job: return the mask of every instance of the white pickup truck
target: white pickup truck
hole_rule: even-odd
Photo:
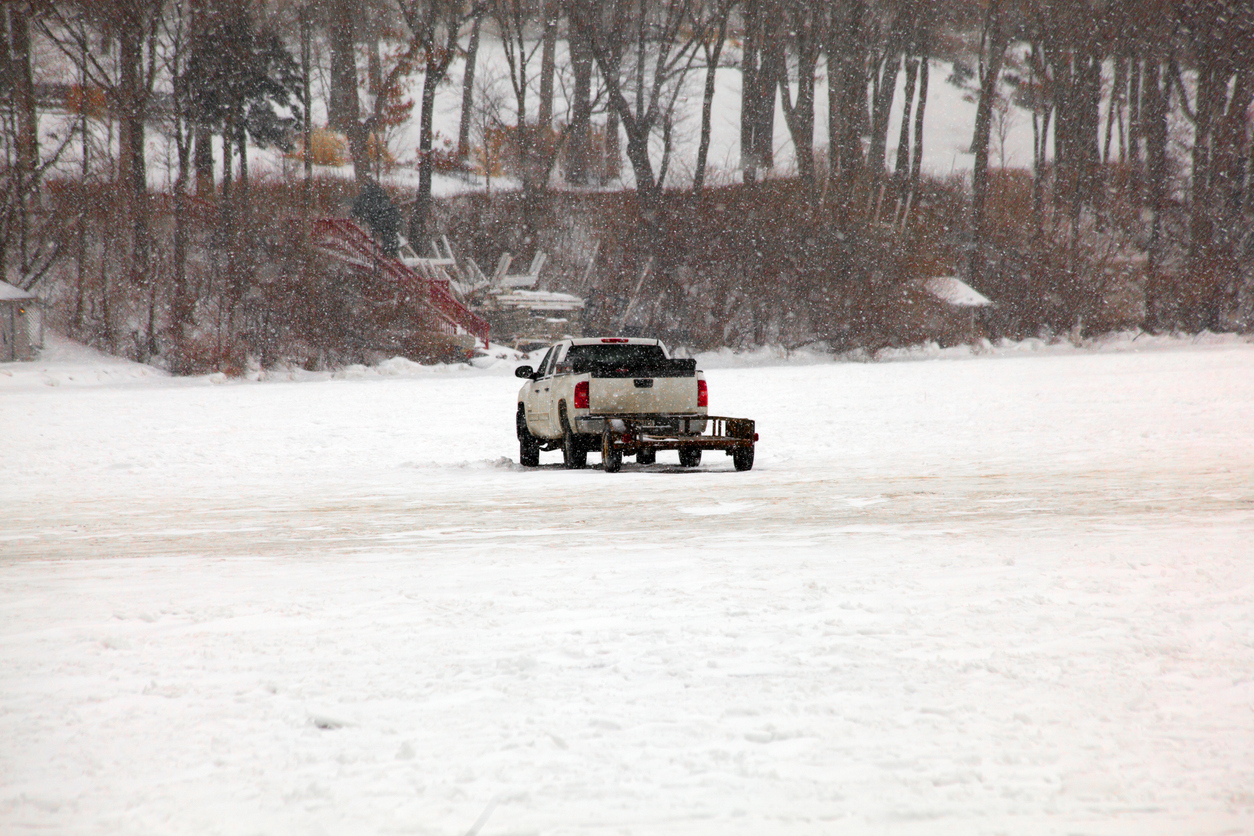
[[[527,365],[516,368],[516,376],[529,380],[518,392],[516,427],[522,466],[538,466],[540,451],[561,449],[566,468],[585,468],[589,451],[600,450],[605,471],[620,470],[623,454],[634,455],[638,464],[654,464],[658,450],[677,450],[682,467],[699,466],[703,449],[723,450],[732,456],[737,471],[752,468],[755,437],[752,421],[708,416],[708,391],[703,373],[697,370],[695,360],[671,358],[663,342],[655,339],[616,337],[566,339],[551,346],[537,368]]]

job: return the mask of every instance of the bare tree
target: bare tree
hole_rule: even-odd
[[[755,182],[760,170],[769,170],[773,164],[773,135],[777,80],[782,71],[783,55],[781,40],[784,33],[782,0],[745,0],[742,12],[744,32],[741,60],[742,91],[741,104],[741,161],[745,182]]]
[[[464,163],[469,157],[470,152],[469,143],[474,104],[474,89],[478,54],[481,36],[482,24],[488,10],[487,2],[476,2],[472,11],[472,26],[466,51],[465,64],[462,81],[462,97],[457,148],[457,158]]]
[[[826,16],[821,6],[809,0],[785,0],[782,9],[785,32],[777,41],[779,49],[788,51],[787,59],[777,60],[780,70],[777,79],[785,117],[795,148],[799,175],[804,182],[812,188],[816,185],[814,155],[814,134],[816,70],[825,35]],[[794,99],[789,70],[790,63],[796,67],[796,94]]]
[[[634,91],[624,90],[606,34],[614,30],[605,24],[607,12],[610,21],[627,19],[624,11],[630,0],[618,0],[606,5],[592,0],[577,0],[571,6],[571,22],[587,39],[605,84],[609,107],[618,114],[627,136],[627,153],[635,178],[635,198],[641,225],[641,251],[637,256],[640,265],[652,264],[652,270],[645,270],[657,292],[658,305],[667,292],[683,293],[675,284],[673,266],[679,254],[664,246],[663,184],[670,150],[670,133],[673,110],[684,80],[695,61],[706,33],[685,28],[691,17],[691,0],[652,3],[642,0],[633,10],[637,17],[631,21],[635,34],[629,49],[635,52]],[[655,132],[662,134],[662,154],[659,168],[655,170],[650,145]]]
[[[551,127],[553,116],[554,84],[556,69],[556,51],[560,20],[560,5],[558,0],[542,0],[540,11],[541,24],[543,28],[539,88],[539,98],[537,124],[542,127]]]
[[[607,4],[579,0],[571,5],[572,22],[586,38],[606,85],[608,104],[619,116],[628,138],[627,154],[636,180],[636,191],[646,223],[657,224],[662,184],[654,169],[650,141],[655,131],[662,131],[671,117],[682,82],[693,64],[704,32],[686,31],[685,24],[691,17],[692,0],[650,3],[645,0],[634,9],[636,36],[630,46],[636,56],[634,101],[630,101],[611,59],[606,27],[600,25],[602,15],[616,16],[629,0],[616,0]],[[664,158],[669,149],[663,147]]]
[[[1222,0],[1182,0],[1175,5],[1196,74],[1196,91],[1191,114],[1194,130],[1191,158],[1192,184],[1190,200],[1188,262],[1193,281],[1201,285],[1194,327],[1221,329],[1223,312],[1235,302],[1237,283],[1238,244],[1244,233],[1245,150],[1254,97],[1254,6]],[[1174,71],[1176,83],[1187,109],[1187,89]]]
[[[457,0],[397,0],[399,13],[410,33],[407,52],[401,57],[383,85],[381,95],[376,98],[376,111],[372,118],[372,125],[381,124],[383,117],[382,108],[392,95],[413,62],[420,61],[424,76],[421,97],[419,148],[419,184],[407,234],[411,241],[419,242],[425,238],[430,213],[433,164],[432,160],[434,104],[437,89],[447,76],[449,68],[457,55],[461,28],[465,18],[463,4]]]
[[[699,197],[703,189],[711,136],[711,124],[717,72],[723,48],[726,42],[729,17],[739,0],[708,0],[694,5],[693,29],[702,29],[708,34],[700,40],[705,67],[705,81],[703,92],[700,137],[693,186],[693,195]]]
[[[974,156],[971,217],[972,245],[968,276],[978,286],[983,285],[986,236],[988,185],[988,157],[993,111],[1001,76],[1001,67],[1010,36],[1010,29],[1004,0],[989,0],[982,32],[979,71],[980,92],[972,145]]]
[[[126,254],[128,280],[132,287],[146,289],[150,302],[153,297],[152,242],[149,221],[145,151],[145,128],[157,73],[156,41],[164,0],[125,0],[105,5],[81,1],[47,5],[48,15],[40,21],[41,32],[72,62],[81,61],[84,77],[104,92],[119,119],[119,162],[117,179],[120,189],[129,242]],[[115,41],[118,47],[116,71],[87,40],[97,32],[103,37]],[[139,359],[145,359],[154,351],[155,337],[151,330],[136,348]],[[91,29],[84,26],[83,21],[89,21]]]
[[[835,187],[828,192],[837,205],[847,205],[857,176],[864,166],[862,138],[867,123],[868,51],[868,12],[866,0],[843,0],[830,6],[825,49],[829,100],[829,178],[833,179]]]
[[[566,158],[567,162],[565,175],[567,182],[573,185],[587,185],[592,161],[592,116],[593,100],[592,89],[593,57],[589,49],[586,38],[577,28],[570,31],[569,42],[573,80],[570,124]]]

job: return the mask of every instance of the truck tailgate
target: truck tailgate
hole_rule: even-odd
[[[590,379],[589,404],[592,414],[670,414],[697,413],[697,377],[615,378],[595,378]]]

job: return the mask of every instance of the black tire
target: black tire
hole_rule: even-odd
[[[519,442],[519,463],[525,467],[536,467],[539,463],[540,443],[529,431],[526,425],[525,412],[524,407],[520,405],[517,416],[516,425],[516,430]]]
[[[736,471],[747,471],[752,469],[754,461],[754,447],[750,446],[743,448],[739,448],[733,451],[733,463]]]
[[[679,455],[680,465],[688,468],[696,467],[700,464],[702,456],[702,450],[698,448],[680,448]]]
[[[623,456],[621,450],[612,450],[611,447],[608,429],[602,436],[602,466],[605,472],[609,473],[613,473],[617,472],[621,469]]]
[[[587,467],[587,449],[581,438],[574,434],[568,422],[565,403],[559,405],[559,416],[563,433],[562,448],[565,469],[578,469]]]
[[[639,451],[636,456],[637,463],[643,465],[652,465],[656,463],[656,450],[650,449]]]

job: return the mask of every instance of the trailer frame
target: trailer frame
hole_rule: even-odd
[[[602,466],[606,472],[616,472],[621,469],[623,456],[662,450],[678,450],[682,463],[695,452],[721,450],[732,457],[737,472],[752,469],[756,442],[759,438],[754,419],[685,414],[596,414],[589,417],[603,420],[601,444]],[[693,424],[703,425],[693,432]]]

